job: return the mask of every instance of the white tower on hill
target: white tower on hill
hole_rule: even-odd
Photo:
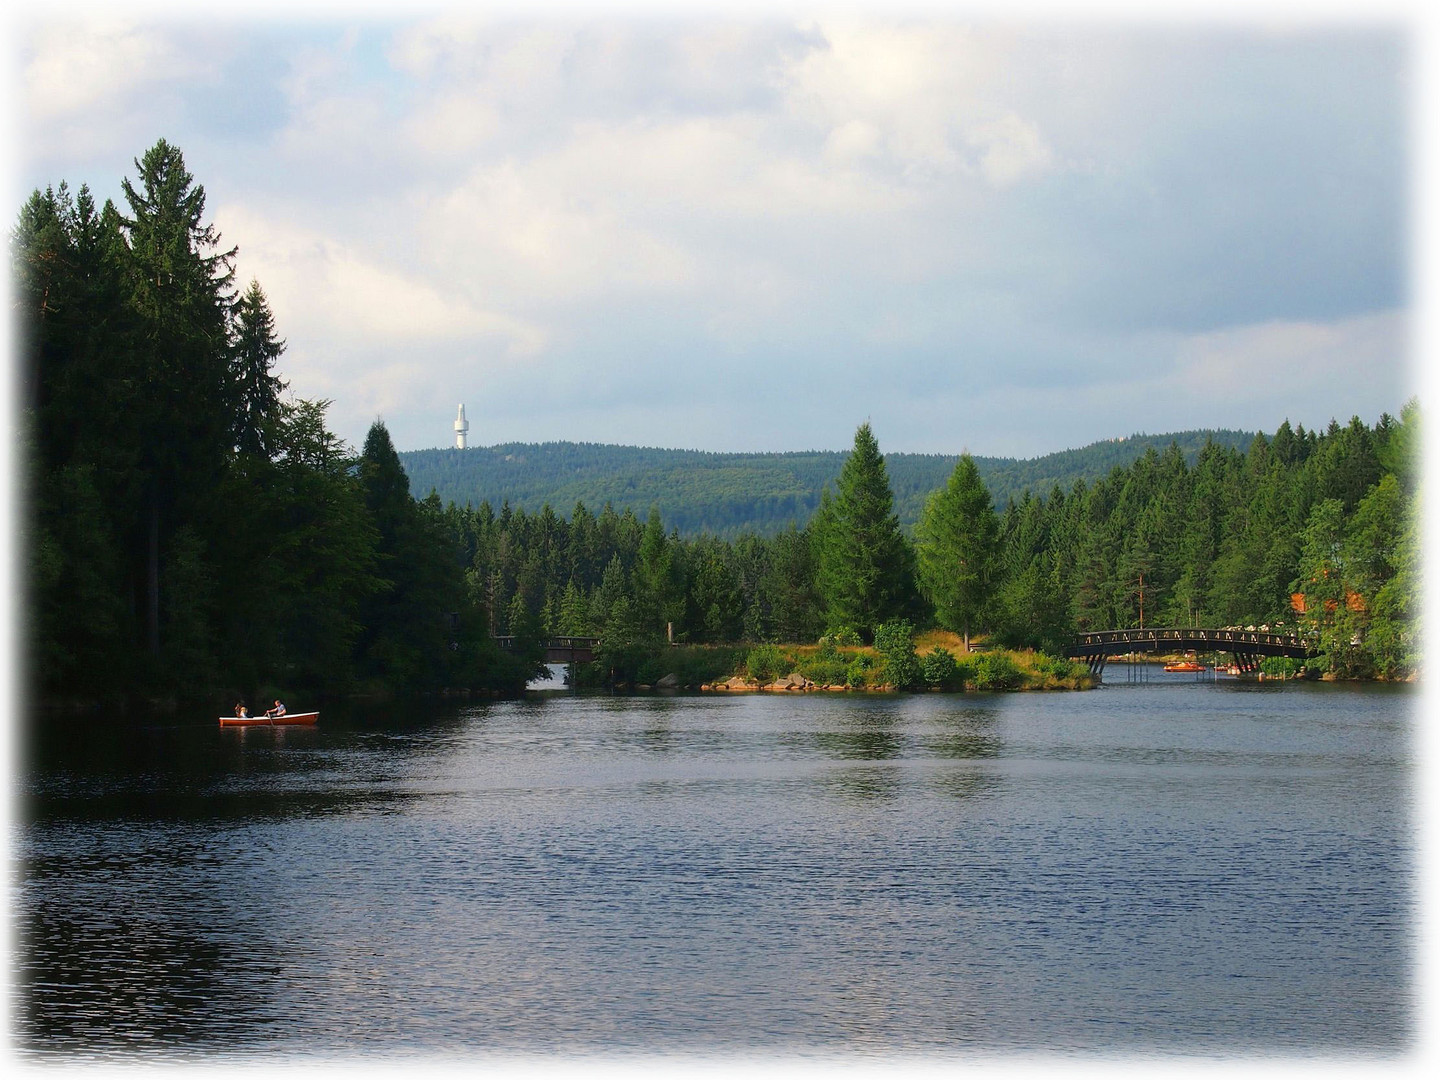
[[[457,449],[465,449],[469,425],[465,415],[465,409],[462,402],[458,410],[458,414],[453,426],[455,434],[455,445]]]

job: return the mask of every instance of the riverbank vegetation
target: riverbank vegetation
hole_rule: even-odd
[[[233,252],[204,220],[205,196],[176,149],[161,141],[136,162],[137,180],[123,184],[123,207],[62,186],[31,195],[11,236],[26,430],[26,653],[29,690],[43,701],[113,702],[173,698],[481,690],[514,693],[537,671],[547,636],[596,636],[598,656],[578,679],[605,685],[699,684],[797,674],[815,685],[907,689],[1085,685],[1089,678],[1062,655],[1076,629],[1168,625],[1277,627],[1307,634],[1320,651],[1310,668],[1340,677],[1404,678],[1419,669],[1419,409],[1313,432],[1286,424],[1242,449],[1209,440],[1190,461],[1179,446],[1147,452],[1098,480],[1026,492],[998,512],[973,459],[964,454],[920,510],[913,535],[901,526],[886,461],[867,423],[806,522],[775,533],[685,537],[652,506],[646,515],[576,502],[567,513],[416,497],[383,424],[374,424],[358,454],[325,428],[326,402],[294,399],[275,366],[285,351],[261,285],[233,281]]]

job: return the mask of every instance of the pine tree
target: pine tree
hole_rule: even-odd
[[[234,444],[243,453],[267,457],[273,454],[279,395],[286,387],[285,381],[273,374],[274,364],[284,351],[285,342],[276,337],[274,319],[265,296],[258,283],[253,279],[237,305],[232,364],[239,400],[235,415]]]
[[[131,215],[118,219],[127,241],[129,301],[138,319],[139,389],[128,416],[141,449],[140,473],[145,477],[146,505],[139,541],[144,553],[143,609],[146,613],[146,643],[151,655],[158,655],[160,644],[160,556],[163,540],[191,518],[194,498],[213,489],[226,460],[236,399],[229,361],[227,315],[232,299],[234,249],[221,250],[219,233],[203,222],[206,194],[187,171],[180,150],[161,139],[137,162],[139,188],[126,179],[121,184]]]
[[[913,555],[900,530],[884,461],[868,422],[857,430],[853,447],[838,478],[834,498],[824,491],[816,520],[817,585],[824,601],[829,629],[851,628],[869,640],[876,625],[906,613],[914,597]]]
[[[984,623],[997,582],[997,542],[1000,527],[988,492],[970,455],[961,456],[945,487],[930,497],[917,527],[919,567],[922,588],[935,607],[941,625],[962,634],[968,652],[972,630]]]

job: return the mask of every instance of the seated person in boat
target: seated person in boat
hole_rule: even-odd
[[[275,699],[273,707],[266,711],[265,715],[270,718],[274,718],[284,716],[286,712],[286,708],[279,699]]]
[[[244,718],[248,717],[248,711],[246,707],[243,703],[237,703],[235,707],[235,717]]]

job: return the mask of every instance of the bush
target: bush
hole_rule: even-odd
[[[758,681],[763,685],[786,673],[789,666],[788,659],[775,644],[762,644],[751,649],[746,657],[745,666],[750,678]]]
[[[819,686],[842,685],[846,683],[847,663],[837,654],[832,658],[825,658],[818,655],[799,662],[798,671],[805,677]]]
[[[821,638],[819,644],[823,647],[827,645],[855,647],[862,644],[861,638],[857,631],[847,626],[831,630],[826,636]]]
[[[1035,652],[1032,661],[1032,669],[1036,675],[1052,675],[1063,676],[1068,668],[1068,663],[1043,652]]]
[[[993,652],[984,654],[977,660],[975,681],[978,690],[1010,690],[1021,686],[1022,674],[1006,652]]]
[[[680,686],[697,686],[724,678],[736,671],[744,656],[738,649],[720,646],[671,646],[661,641],[653,647],[651,653],[637,670],[635,682],[643,684],[654,684],[667,674],[674,673]]]
[[[945,689],[963,687],[963,681],[959,678],[960,666],[952,653],[940,646],[936,646],[920,660],[921,676],[927,685]]]
[[[884,658],[888,684],[897,689],[908,689],[920,684],[922,677],[921,667],[913,648],[914,628],[908,620],[895,620],[875,627],[875,648]]]
[[[862,653],[853,657],[845,669],[845,683],[853,688],[863,688],[871,684],[878,674],[876,670],[876,662],[872,656]]]
[[[1284,678],[1293,677],[1305,669],[1305,661],[1281,656],[1264,657],[1260,663],[1259,669],[1262,674],[1271,677],[1280,677]]]

